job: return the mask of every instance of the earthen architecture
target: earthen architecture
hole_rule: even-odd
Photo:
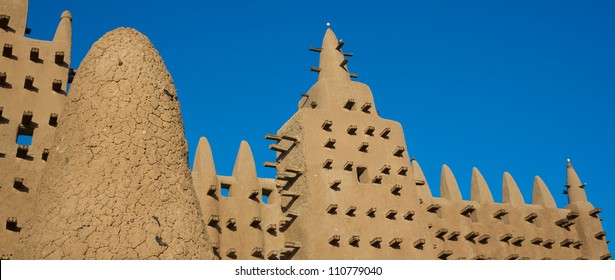
[[[27,0],[8,0],[0,4],[0,42],[3,46],[0,69],[0,219],[7,224],[0,232],[0,252],[2,258],[51,259],[611,259],[599,214],[601,210],[586,200],[585,188],[569,161],[566,168],[568,206],[558,209],[546,184],[536,176],[531,202],[525,202],[511,174],[503,173],[502,203],[496,203],[480,171],[473,169],[470,201],[463,200],[453,172],[444,164],[440,180],[440,197],[434,197],[417,161],[409,156],[401,124],[379,117],[369,86],[350,79],[357,77],[347,69],[348,56],[342,49],[344,43],[328,28],[320,48],[309,48],[320,55],[317,81],[298,103],[298,112],[275,133],[264,136],[272,141],[269,148],[276,153],[276,161],[263,164],[276,170],[276,178],[259,178],[249,143],[241,142],[232,176],[218,176],[207,138],[199,140],[194,166],[190,174],[180,108],[172,80],[159,55],[146,37],[132,29],[121,28],[108,33],[94,44],[77,70],[69,95],[68,86],[75,72],[70,67],[71,35],[71,14],[63,12],[54,40],[47,42],[26,38]],[[18,143],[21,136],[32,136],[31,144]]]

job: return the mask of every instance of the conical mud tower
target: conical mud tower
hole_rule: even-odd
[[[108,33],[94,44],[80,66],[66,105],[64,117],[59,126],[42,179],[33,215],[22,231],[21,246],[18,258],[37,259],[211,259],[212,255],[201,213],[192,183],[187,158],[188,153],[178,100],[172,79],[158,53],[146,37],[135,30],[121,28]]]

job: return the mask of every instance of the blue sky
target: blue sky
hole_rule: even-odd
[[[309,67],[318,65],[318,55],[306,49],[311,46],[319,46],[328,21],[339,38],[345,41],[344,51],[355,53],[348,65],[351,71],[359,74],[359,81],[371,86],[381,117],[401,122],[404,129],[409,153],[419,160],[434,194],[438,195],[440,167],[448,164],[455,174],[464,198],[468,200],[471,170],[475,165],[483,173],[497,201],[501,201],[502,172],[509,171],[518,183],[526,201],[530,203],[533,178],[537,174],[547,183],[560,208],[567,204],[564,190],[566,158],[570,158],[586,188],[590,202],[603,209],[604,227],[608,233],[615,232],[615,207],[610,204],[615,195],[615,51],[615,1],[377,1],[230,1],[56,1],[30,0],[29,20],[33,38],[51,39],[61,12],[67,9],[73,13],[73,68],[77,67],[91,45],[106,32],[121,26],[134,27],[149,37],[160,53],[173,77],[179,94],[191,159],[200,136],[206,136],[211,143],[219,175],[230,175],[240,141],[247,140],[251,145],[261,177],[273,177],[273,171],[262,167],[262,161],[274,160],[274,153],[268,150],[264,134],[273,133],[295,112],[298,99],[317,79]]]

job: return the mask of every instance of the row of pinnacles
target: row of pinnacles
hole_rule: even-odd
[[[276,178],[259,178],[249,144],[241,142],[232,176],[217,175],[210,145],[205,137],[199,140],[192,173],[188,166],[187,149],[177,94],[162,59],[146,37],[132,29],[121,28],[106,34],[92,46],[79,68],[68,96],[65,87],[70,81],[70,13],[63,13],[54,42],[37,41],[24,37],[28,1],[19,0],[0,5],[0,43],[12,45],[11,55],[2,57],[0,69],[0,90],[0,153],[0,182],[2,197],[0,219],[6,220],[6,229],[0,235],[0,252],[3,258],[58,259],[610,259],[598,209],[586,200],[585,189],[569,161],[567,168],[568,207],[558,209],[545,183],[536,176],[531,204],[526,203],[511,175],[504,173],[502,203],[495,203],[485,180],[477,169],[473,169],[470,201],[463,200],[452,171],[444,164],[440,184],[440,197],[433,197],[418,162],[408,156],[403,130],[399,123],[379,118],[370,87],[350,79],[359,77],[347,70],[351,54],[342,52],[343,42],[328,28],[321,47],[309,49],[320,54],[320,66],[309,68],[318,74],[318,82],[299,100],[297,113],[275,133],[264,136],[274,142],[268,147],[277,154],[275,162],[265,162],[264,166],[276,169]],[[15,143],[15,137],[27,129],[34,138],[26,150]],[[27,87],[16,86],[21,75]],[[64,63],[53,63],[62,52]],[[32,94],[32,85],[38,88],[38,94]]]

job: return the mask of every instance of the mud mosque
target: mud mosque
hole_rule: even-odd
[[[343,42],[328,28],[320,48],[309,48],[320,55],[317,81],[298,102],[297,112],[274,134],[266,134],[277,161],[263,164],[276,170],[276,178],[259,178],[249,144],[242,141],[231,177],[217,175],[208,139],[200,138],[192,172],[188,167],[188,150],[176,90],[161,57],[147,38],[133,29],[121,28],[111,31],[95,42],[76,71],[71,68],[72,15],[67,11],[62,14],[52,42],[25,38],[28,0],[6,0],[0,6],[0,134],[0,218],[4,225],[0,232],[0,253],[3,259],[419,259],[533,259],[611,259],[599,214],[601,210],[586,200],[586,190],[569,161],[566,168],[568,205],[558,209],[546,184],[536,176],[531,201],[525,202],[511,174],[503,173],[502,203],[495,203],[488,185],[477,168],[472,173],[470,201],[463,200],[453,172],[444,164],[440,180],[440,197],[434,197],[417,161],[409,156],[401,124],[379,117],[370,87],[350,79],[356,77],[346,66],[351,55],[343,52]],[[19,137],[30,137],[31,144],[18,143]]]

